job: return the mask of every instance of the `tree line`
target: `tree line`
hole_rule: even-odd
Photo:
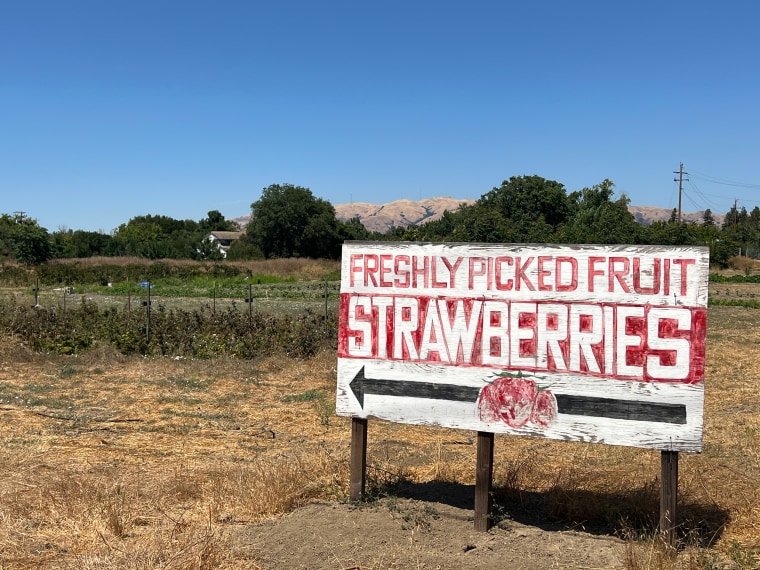
[[[632,244],[644,245],[703,245],[709,247],[712,263],[724,265],[735,255],[760,256],[760,209],[756,206],[751,212],[733,207],[726,215],[722,227],[716,224],[711,211],[706,210],[700,223],[679,221],[675,209],[668,221],[660,221],[647,226],[638,223],[628,209],[629,199],[624,195],[615,198],[614,184],[609,180],[569,193],[561,183],[535,175],[511,177],[481,196],[476,202],[445,213],[440,219],[411,227],[397,227],[386,233],[370,232],[356,219],[339,221],[330,202],[317,197],[307,188],[290,184],[274,184],[264,189],[260,198],[251,205],[251,218],[240,238],[234,241],[227,253],[228,260],[298,257],[338,259],[344,240],[518,243]],[[39,264],[52,259],[81,258],[96,256],[135,256],[150,259],[182,259],[221,260],[223,254],[208,237],[212,231],[239,231],[238,225],[213,209],[202,221],[178,220],[162,215],[138,216],[121,225],[110,234],[80,230],[63,229],[50,233],[33,218],[0,214],[0,260],[15,260],[22,263]]]

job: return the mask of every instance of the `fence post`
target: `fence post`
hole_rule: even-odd
[[[365,418],[359,418],[353,417],[352,424],[350,462],[350,483],[349,487],[350,495],[350,499],[354,501],[361,499],[365,493],[366,481],[366,463],[368,420]]]
[[[660,502],[660,531],[665,542],[671,547],[675,547],[677,538],[676,533],[677,496],[678,492],[678,470],[679,452],[675,451],[661,451],[661,479]]]
[[[324,308],[324,317],[325,323],[327,323],[328,317],[328,283],[326,279],[325,284],[325,288],[324,297],[325,301]]]
[[[150,341],[150,326],[151,304],[151,297],[150,293],[151,289],[151,284],[149,280],[147,282],[147,303],[146,308],[147,306],[146,317],[146,337],[148,344]]]
[[[474,512],[475,524],[475,531],[484,532],[489,530],[491,519],[491,495],[493,471],[494,445],[494,434],[489,432],[477,432],[477,440],[475,506]]]
[[[252,325],[252,306],[253,302],[252,293],[252,284],[248,284],[248,298],[245,300],[248,302],[249,314],[249,327],[253,326]]]

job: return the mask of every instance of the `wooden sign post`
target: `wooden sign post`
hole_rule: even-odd
[[[352,442],[351,494],[364,488],[364,475],[352,471],[365,468],[366,426],[355,421],[373,418],[405,423],[466,429],[478,432],[476,528],[487,529],[493,461],[493,433],[502,433],[657,449],[663,452],[662,532],[673,532],[677,489],[677,453],[702,451],[707,287],[709,260],[707,248],[695,247],[487,244],[451,244],[346,242],[342,254],[336,413],[354,418],[354,436],[364,439]]]

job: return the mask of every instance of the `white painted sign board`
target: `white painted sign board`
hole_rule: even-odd
[[[376,418],[397,422],[667,450],[699,452],[702,448],[705,348],[709,251],[703,247],[345,242],[342,255],[336,412],[353,418]]]

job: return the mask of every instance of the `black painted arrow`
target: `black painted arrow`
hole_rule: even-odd
[[[476,387],[426,382],[406,381],[366,378],[363,365],[349,384],[356,398],[364,408],[364,394],[434,399],[454,401],[473,402],[477,400],[480,389]]]
[[[558,406],[558,413],[571,415],[680,424],[686,424],[686,407],[682,404],[653,403],[629,400],[555,394]],[[365,394],[400,397],[421,398],[466,402],[476,402],[481,388],[454,384],[366,378],[364,365],[348,384],[363,410]]]

